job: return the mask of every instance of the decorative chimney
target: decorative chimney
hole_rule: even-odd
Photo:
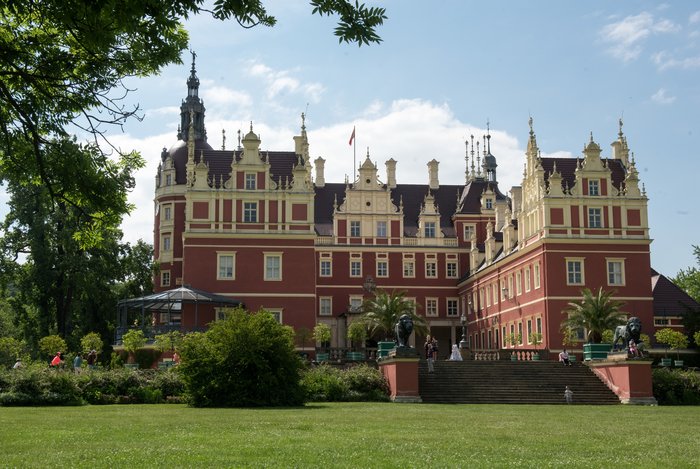
[[[325,160],[320,156],[314,161],[316,169],[316,187],[321,188],[325,187],[324,168]]]
[[[387,186],[390,190],[396,188],[396,165],[397,163],[393,158],[385,162],[386,167],[387,171]]]
[[[434,159],[427,164],[429,171],[429,187],[434,190],[439,189],[438,168],[439,162]]]

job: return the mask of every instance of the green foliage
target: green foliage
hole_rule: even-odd
[[[563,344],[565,347],[569,347],[573,348],[577,347],[579,342],[578,337],[576,330],[568,328],[562,331],[564,335]]]
[[[98,333],[91,332],[86,335],[82,338],[80,343],[82,351],[86,354],[90,353],[94,349],[98,355],[103,352],[102,350],[104,343]]]
[[[364,342],[367,336],[367,326],[359,322],[352,322],[348,328],[347,333],[347,338],[351,340],[353,343],[360,344]]]
[[[649,349],[651,344],[651,340],[649,336],[649,335],[643,333],[641,334],[640,335],[640,339],[644,344],[645,349]]]
[[[608,329],[604,331],[603,330],[601,337],[602,344],[603,343],[607,343],[611,344],[614,339],[614,333],[612,330]]]
[[[147,339],[144,335],[143,331],[139,329],[132,329],[122,336],[122,341],[124,348],[127,352],[135,352],[146,344]]]
[[[60,337],[56,335],[53,335],[42,338],[39,342],[40,349],[44,355],[50,359],[54,357],[58,351],[64,353],[67,351],[67,345],[65,341]]]
[[[295,333],[295,339],[297,343],[303,347],[307,344],[311,342],[313,338],[313,332],[305,327],[300,327]]]
[[[589,330],[589,341],[593,343],[601,343],[602,337],[602,333],[607,330],[614,330],[617,326],[626,324],[626,314],[618,309],[627,303],[609,299],[616,293],[615,289],[609,292],[604,292],[600,287],[595,297],[588,288],[581,291],[583,299],[570,302],[568,307],[563,310],[561,314],[567,314],[568,318],[562,321],[560,331],[563,332],[568,328],[579,329],[584,328]]]
[[[111,360],[110,363],[110,367],[113,369],[123,368],[123,365],[127,363],[129,359],[129,353],[125,351],[120,354],[116,352],[112,352]]]
[[[674,277],[670,278],[671,281],[687,293],[692,298],[697,302],[700,303],[700,270],[695,267],[690,267],[686,270],[682,270]],[[693,253],[699,265],[700,265],[700,246],[693,245],[694,250]]]
[[[139,364],[139,369],[148,369],[159,359],[162,354],[161,352],[149,349],[141,349],[134,352],[134,362]]]
[[[696,347],[700,347],[700,343],[694,340],[695,334],[700,331],[700,308],[692,308],[684,304],[683,303],[684,312],[680,319],[680,323],[684,326],[684,330],[690,338],[693,338],[693,343]]]
[[[341,369],[322,363],[321,365],[311,368],[304,374],[302,382],[309,400],[317,402],[364,401],[388,401],[389,386],[384,376],[379,371],[364,364],[360,364],[346,369]]]
[[[293,330],[278,323],[270,313],[264,310],[253,314],[240,308],[225,312],[225,320],[212,323],[210,329],[204,334],[186,334],[180,353],[182,360],[178,370],[196,407],[298,406],[304,403],[304,391],[300,384],[301,373],[305,367],[295,351]]]
[[[536,351],[537,347],[542,344],[542,335],[541,333],[533,332],[535,333],[531,333],[529,338],[531,345],[535,346]]]
[[[337,14],[341,17],[338,25],[335,29],[334,34],[339,37],[339,43],[345,41],[346,43],[357,42],[360,47],[363,43],[368,45],[371,43],[379,43],[383,40],[375,33],[375,28],[383,24],[383,20],[387,19],[384,8],[377,8],[373,7],[368,9],[357,1],[353,5],[351,1],[343,0],[312,0],[310,4],[314,7],[312,14],[318,13],[321,16],[326,15]]]
[[[679,349],[683,348],[687,348],[688,344],[687,336],[679,331],[674,330],[670,328],[665,328],[660,330],[655,333],[656,340],[660,343],[668,345],[671,350],[678,350],[678,359],[680,359],[680,353]]]
[[[154,339],[154,347],[157,351],[164,352],[168,351],[173,352],[178,349],[182,345],[183,337],[180,331],[171,331],[160,335],[156,335]]]
[[[425,319],[413,312],[415,308],[421,307],[405,297],[406,291],[397,292],[394,289],[390,295],[385,291],[381,289],[373,293],[375,299],[368,299],[363,302],[362,309],[363,312],[355,322],[363,324],[370,330],[370,334],[373,335],[379,331],[381,338],[388,339],[393,338],[394,328],[403,314],[409,315],[413,322],[415,332],[420,335],[428,335],[428,328]]]
[[[504,336],[504,341],[512,346],[516,345],[521,344],[522,340],[522,334],[518,333],[509,333]]]
[[[27,344],[11,337],[2,337],[0,340],[0,369],[7,368],[12,368],[16,362],[16,358],[22,358],[25,362],[26,367],[29,357]]]
[[[659,403],[665,405],[696,405],[700,404],[700,372],[696,369],[690,370],[663,368],[656,368],[652,370],[652,380],[653,394]]]
[[[696,345],[700,346],[700,330],[693,335],[693,339],[694,339]]]
[[[314,334],[313,338],[318,341],[322,343],[326,342],[330,342],[331,338],[331,331],[330,327],[326,324],[318,323],[314,328],[313,334]]]

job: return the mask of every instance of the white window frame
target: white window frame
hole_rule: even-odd
[[[217,280],[236,280],[236,251],[217,251]],[[223,257],[228,258],[230,257],[232,262],[231,269],[231,277],[225,276],[221,276],[221,270],[222,268],[221,261]]]
[[[319,315],[326,316],[331,316],[332,314],[332,297],[319,297]],[[327,312],[324,312],[324,302],[327,302]]]
[[[446,263],[446,278],[458,278],[457,261],[449,261],[447,262]],[[450,268],[452,265],[453,269],[451,270]]]
[[[161,287],[167,287],[171,285],[171,281],[170,270],[165,270],[160,272],[161,280]]]
[[[437,262],[436,260],[432,260],[430,261],[426,261],[425,264],[425,277],[428,278],[437,278]]]
[[[584,258],[580,258],[565,258],[566,275],[566,279],[567,285],[573,285],[578,286],[585,285],[585,269]],[[570,274],[574,274],[574,280],[576,280],[575,276],[577,273],[580,274],[580,282],[571,282]],[[580,268],[580,272],[576,272],[576,270],[571,270],[577,263]]]
[[[350,221],[350,228],[349,226],[350,232],[350,237],[360,237],[361,235],[361,222],[359,221]]]
[[[493,208],[493,199],[489,198],[486,198],[485,204],[485,208],[488,210],[494,209]]]
[[[415,278],[415,261],[413,260],[404,260],[403,263],[403,278]]]
[[[166,176],[166,186],[168,186],[172,185],[172,176],[173,175],[169,174],[167,175]]]
[[[163,212],[163,219],[166,221],[168,221],[172,219],[172,208],[169,204],[168,206],[165,206]]]
[[[527,322],[527,342],[528,344],[532,344],[532,334],[533,330],[532,328],[533,326],[532,319],[528,319]]]
[[[258,202],[244,202],[244,223],[258,223],[257,210],[258,206]]]
[[[257,188],[257,174],[246,173],[245,176],[245,189],[248,190],[256,190]]]
[[[522,294],[522,273],[519,269],[516,273],[516,295],[519,296]]]
[[[508,278],[508,296],[509,298],[513,298],[515,296],[514,287],[513,280],[514,282],[513,275],[509,275]]]
[[[361,295],[350,295],[349,298],[349,303],[347,304],[351,305],[351,311],[358,312],[360,312],[362,308],[362,304],[365,298]]]
[[[525,267],[524,271],[525,281],[525,292],[530,292],[531,290],[531,284],[530,267],[528,266],[529,267]]]
[[[533,275],[534,285],[535,289],[539,289],[541,285],[540,276],[541,270],[539,261],[533,264]]]
[[[283,252],[263,252],[264,258],[264,281],[281,281],[283,278]],[[275,259],[276,257],[279,261],[279,265],[277,266],[268,267],[268,259]],[[273,269],[273,274],[276,268],[278,273],[278,277],[268,276],[268,270],[269,268]]]
[[[500,290],[499,295],[501,303],[502,302],[506,300],[505,292],[503,290],[506,285],[506,281],[503,277],[503,279],[500,279],[500,283],[499,284]]]
[[[490,284],[485,286],[486,302],[486,306],[489,307],[491,306],[491,286]]]
[[[626,286],[625,265],[625,258],[606,258],[606,268],[607,286]],[[610,278],[611,274],[619,274],[620,278],[620,283],[610,282]],[[613,264],[619,264],[620,268],[620,272],[611,272],[610,269]]]
[[[471,224],[469,225],[465,224],[463,229],[464,241],[466,242],[470,242],[472,237],[471,234],[476,231],[475,230],[475,225]]]
[[[279,324],[283,324],[283,318],[282,314],[283,312],[283,308],[272,308],[264,307],[264,306],[261,308],[269,312],[270,312],[277,321]]]
[[[588,181],[588,195],[591,196],[599,196],[600,194],[600,180],[590,179]]]
[[[387,222],[385,221],[380,221],[382,222],[377,222],[376,227],[377,230],[376,237],[381,238],[386,238],[387,236]]]
[[[667,318],[654,318],[654,326],[664,326],[666,327],[670,326],[670,320]]]
[[[537,316],[536,319],[536,332],[540,334],[542,334],[542,320],[541,316]]]
[[[162,241],[163,239],[162,246],[162,250],[165,251],[172,251],[171,234],[168,234],[163,236]]]
[[[500,295],[498,291],[498,282],[494,282],[492,285],[493,303],[495,307],[498,304]]]
[[[320,259],[319,268],[319,273],[320,277],[332,277],[332,259],[326,258],[322,258]],[[327,264],[327,272],[323,272],[325,271],[324,264]]]
[[[479,305],[476,305],[475,307],[475,311],[484,308],[484,289],[483,287],[479,289]]]
[[[455,317],[459,316],[459,299],[457,298],[446,298],[446,313],[448,317]],[[451,308],[450,302],[451,303],[453,303],[453,307]]]
[[[376,273],[377,277],[381,277],[384,278],[389,276],[388,259],[381,259],[376,261]],[[383,263],[383,268],[382,266]]]
[[[439,299],[435,297],[426,297],[425,301],[425,305],[426,317],[439,317]],[[434,305],[434,312],[431,312],[431,304]]]
[[[350,277],[356,278],[358,277],[362,277],[362,260],[360,259],[351,259],[350,262]],[[354,272],[354,264],[358,264],[359,268],[359,272]]]
[[[436,238],[436,222],[425,222],[424,225],[424,237],[427,238]]]
[[[603,228],[603,217],[601,208],[595,208],[588,207],[588,228]]]

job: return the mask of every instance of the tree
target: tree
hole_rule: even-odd
[[[331,339],[331,329],[327,324],[323,324],[319,323],[314,327],[313,336],[314,340],[320,341],[322,345],[324,343],[329,343]]]
[[[379,331],[381,337],[387,339],[393,337],[394,333],[394,328],[403,314],[407,314],[412,319],[415,332],[424,335],[428,334],[428,328],[425,319],[413,312],[414,308],[421,307],[412,301],[404,298],[406,291],[397,292],[393,290],[390,296],[385,290],[379,290],[373,293],[375,298],[365,300],[362,305],[362,313],[355,322],[363,324],[368,328],[372,336]]]
[[[671,350],[678,349],[677,355],[677,359],[680,360],[680,348],[687,348],[688,344],[688,340],[687,336],[680,332],[669,328],[665,328],[661,330],[656,332],[655,336],[658,342],[665,344],[669,346]]]
[[[235,19],[244,29],[258,25],[273,26],[277,20],[267,13],[261,0],[216,0],[212,11],[204,8],[205,0],[106,0],[102,1],[22,0],[3,0],[0,27],[0,173],[3,180],[25,185],[43,185],[54,203],[70,206],[89,215],[87,224],[82,226],[78,234],[84,247],[99,244],[101,240],[94,230],[117,227],[123,215],[133,210],[123,195],[133,187],[133,171],[144,163],[137,153],[114,148],[107,139],[108,128],[123,125],[130,117],[140,119],[138,106],[128,107],[123,103],[130,90],[122,83],[126,78],[156,75],[168,64],[181,63],[181,53],[187,48],[188,34],[180,22],[204,11],[219,20]],[[369,8],[343,0],[312,1],[313,13],[322,16],[336,13],[341,16],[335,33],[341,40],[366,44],[381,42],[374,29],[386,18],[384,8]],[[46,156],[58,151],[72,130],[86,133],[92,142],[78,151],[67,152],[61,161]],[[113,150],[117,155],[116,162],[107,157]]]
[[[179,331],[170,331],[164,334],[154,336],[154,347],[157,351],[164,352],[168,351],[173,353],[180,348],[183,342],[183,337]]]
[[[80,341],[81,345],[81,349],[85,354],[90,353],[93,349],[98,354],[102,353],[102,350],[104,343],[101,337],[98,333],[91,332],[84,336]]]
[[[561,325],[560,332],[565,332],[568,328],[579,329],[584,328],[589,330],[589,342],[596,343],[600,343],[602,338],[602,333],[606,330],[614,330],[617,326],[626,324],[626,314],[618,309],[627,303],[611,299],[609,298],[617,292],[615,290],[608,292],[604,292],[600,287],[595,297],[588,288],[581,291],[583,299],[570,302],[568,307],[563,310],[561,314],[568,314],[568,318],[562,321]]]
[[[147,341],[147,339],[144,335],[142,330],[138,329],[132,329],[122,336],[122,340],[123,346],[125,351],[130,353],[130,355],[134,353],[145,345]]]
[[[683,290],[698,303],[700,303],[700,270],[695,267],[690,267],[686,270],[682,270],[674,277],[670,278],[671,281]],[[694,250],[693,253],[699,265],[700,265],[700,246],[693,245]]]
[[[522,334],[520,333],[510,333],[505,335],[504,340],[504,341],[512,346],[515,346],[522,343]]]
[[[277,322],[273,315],[263,309],[254,314],[239,308],[225,312],[225,320],[214,322],[206,333],[187,334],[179,352],[182,358],[179,371],[195,407],[297,406],[303,404],[305,392],[301,384],[301,373],[307,368],[296,353],[293,330]]]
[[[65,353],[68,347],[65,341],[60,337],[56,335],[52,335],[42,338],[39,342],[39,347],[40,349],[46,357],[51,358],[55,356],[57,352]]]
[[[535,350],[537,350],[537,347],[542,344],[542,335],[541,333],[533,332],[529,337],[531,345],[535,346]]]
[[[684,329],[688,336],[693,338],[693,342],[695,346],[700,346],[700,343],[694,340],[696,332],[700,331],[700,308],[693,308],[683,304],[684,312],[679,322],[683,325]]]
[[[360,344],[366,339],[367,335],[367,326],[359,322],[355,321],[350,324],[347,331],[347,337],[352,342],[356,344]]]
[[[310,343],[313,337],[313,332],[309,329],[305,327],[302,327],[297,330],[295,334],[295,338],[296,342],[300,344],[304,348],[306,344]]]

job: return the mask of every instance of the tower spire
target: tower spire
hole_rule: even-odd
[[[196,74],[195,62],[197,54],[193,51],[190,51],[192,55],[192,63],[190,76],[187,80],[188,93],[186,98],[181,105],[181,120],[180,129],[178,132],[178,139],[183,140],[187,140],[189,135],[189,130],[191,123],[194,128],[194,136],[196,140],[207,140],[204,123],[205,107],[198,95],[198,91],[200,82]],[[191,119],[192,110],[195,113]]]

